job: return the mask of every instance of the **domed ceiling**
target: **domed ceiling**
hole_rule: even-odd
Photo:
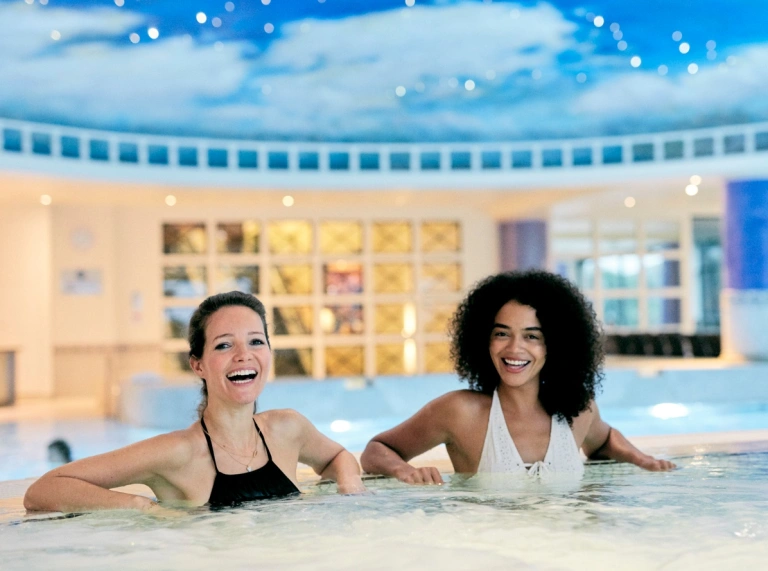
[[[681,129],[768,120],[768,3],[764,0],[647,0],[640,2],[550,0],[545,2],[381,0],[0,0],[0,115],[4,117],[120,131],[277,140],[358,141],[488,141],[591,136]]]

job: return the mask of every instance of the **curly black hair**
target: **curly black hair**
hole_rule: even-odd
[[[493,275],[477,283],[460,305],[451,323],[451,355],[460,378],[468,381],[470,389],[490,395],[499,386],[500,378],[489,355],[489,342],[496,315],[503,305],[513,300],[533,308],[541,325],[547,349],[547,357],[540,374],[539,400],[548,414],[561,416],[571,423],[572,419],[587,408],[603,378],[601,367],[604,359],[602,331],[591,304],[573,284],[561,276],[543,271],[531,270]]]

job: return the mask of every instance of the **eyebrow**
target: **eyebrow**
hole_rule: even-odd
[[[523,331],[539,331],[543,332],[541,327],[535,326],[531,326],[533,327],[529,327],[523,328]],[[499,328],[508,330],[512,329],[508,326],[500,323],[495,323],[493,327],[495,330],[495,328]]]
[[[231,333],[225,333],[220,335],[213,338],[213,342],[223,337],[230,337],[235,335]],[[256,331],[252,331],[247,333],[247,335],[260,335],[264,336],[265,334],[262,332]]]

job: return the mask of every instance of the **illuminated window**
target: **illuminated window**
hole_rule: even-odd
[[[326,221],[320,223],[320,252],[330,254],[344,254],[348,253],[352,254],[361,253],[363,249],[363,230],[361,222],[349,221]]]
[[[424,331],[428,333],[439,333],[446,334],[456,308],[455,304],[437,304],[424,307],[425,320],[424,325]]]
[[[292,307],[277,307],[273,309],[273,318],[272,322],[273,328],[274,335],[308,335],[312,333],[313,327],[313,312],[311,306],[294,306]]]
[[[603,289],[626,289],[637,288],[639,283],[640,260],[638,255],[632,254],[629,255],[602,256],[599,260],[602,282]]]
[[[322,331],[327,334],[346,335],[362,334],[364,331],[364,324],[363,309],[362,305],[356,304],[351,305],[330,305],[323,308],[320,314],[320,323]]]
[[[216,291],[220,293],[232,291],[239,291],[244,293],[259,294],[259,267],[254,265],[248,266],[219,266],[217,269]]]
[[[165,325],[164,324],[165,338],[170,339],[187,339],[188,335],[188,327],[190,319],[195,310],[195,307],[166,307],[164,311]]]
[[[296,349],[276,349],[273,353],[273,364],[276,377],[281,377],[290,376],[303,377],[312,375],[312,348],[298,348]]]
[[[217,252],[222,253],[259,253],[261,228],[258,222],[250,221],[245,221],[240,223],[218,223],[216,232]]]
[[[459,291],[461,288],[461,268],[459,264],[455,263],[431,263],[422,265],[422,273],[421,290],[425,292],[436,292]]]
[[[330,262],[324,265],[324,289],[325,293],[335,295],[362,293],[363,289],[363,271],[362,264],[355,262],[338,261],[336,262]]]
[[[390,263],[386,264],[374,264],[373,269],[374,292],[379,293],[407,293],[413,291],[413,269],[411,264],[405,263]]]
[[[607,326],[614,326],[637,327],[639,323],[639,304],[637,299],[606,299],[604,302],[604,321]]]
[[[364,370],[364,348],[361,346],[339,346],[325,348],[325,361],[326,375],[330,377],[345,376],[353,375],[358,376],[362,375]]]
[[[432,221],[422,223],[421,228],[421,248],[423,252],[458,252],[461,248],[461,243],[460,226],[458,222],[452,221]]]
[[[385,334],[401,334],[404,328],[404,318],[405,304],[381,304],[375,306],[374,314],[375,324],[374,328],[376,333]]]
[[[207,238],[205,224],[203,223],[183,224],[169,223],[163,225],[163,252],[166,254],[201,254],[207,252]]]
[[[376,370],[377,374],[401,374],[405,373],[404,356],[404,347],[403,343],[393,343],[389,344],[380,344],[376,346]]]
[[[174,266],[163,268],[163,291],[165,297],[180,297],[184,298],[197,297],[202,297],[207,295],[206,266]]]
[[[271,294],[288,294],[293,295],[308,294],[312,293],[312,267],[307,264],[283,264],[271,266],[270,274]]]
[[[270,251],[274,254],[307,254],[312,252],[313,242],[313,234],[312,223],[308,221],[298,220],[285,220],[281,221],[270,222],[268,226],[268,238]]]
[[[412,223],[405,221],[397,222],[374,222],[372,225],[372,234],[373,252],[378,253],[407,253],[412,251],[413,247],[413,234]]]
[[[426,343],[424,347],[424,353],[425,369],[427,373],[453,372],[453,366],[450,357],[450,345],[446,342],[437,342],[435,343]]]

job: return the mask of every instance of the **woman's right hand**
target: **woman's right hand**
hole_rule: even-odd
[[[405,466],[400,467],[395,470],[393,475],[400,481],[408,484],[417,485],[442,485],[444,482],[439,472],[436,467],[422,467],[418,468],[414,467],[409,464],[405,464]]]

